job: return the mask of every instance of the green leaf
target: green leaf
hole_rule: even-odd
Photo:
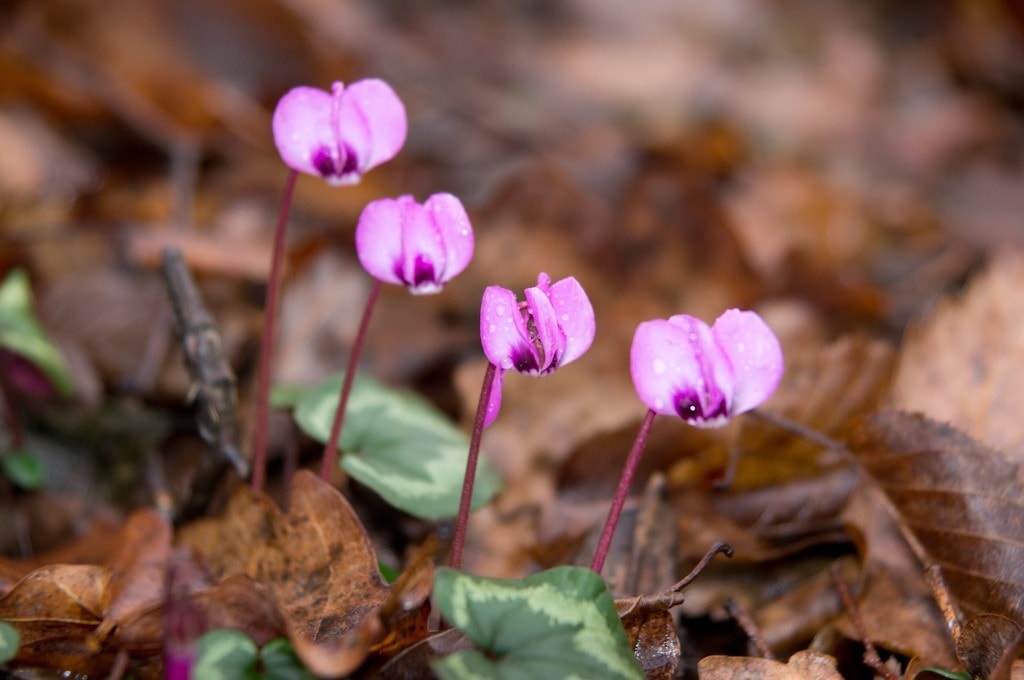
[[[43,485],[45,478],[45,473],[39,458],[28,451],[22,450],[15,450],[0,455],[0,468],[7,477],[16,485],[25,490],[34,490],[39,488]]]
[[[455,653],[432,662],[432,668],[444,680],[468,680],[472,678],[534,678],[538,680],[575,678],[640,679],[644,676],[634,657],[612,600],[601,577],[588,568],[566,566],[543,571],[520,581],[491,579],[468,575],[449,568],[438,568],[435,579],[435,597],[443,617],[475,644],[476,650]]]
[[[0,663],[4,663],[14,658],[20,645],[20,635],[17,629],[5,622],[0,621]]]
[[[378,562],[378,569],[380,572],[386,583],[391,584],[395,582],[400,574],[398,570],[384,563]]]
[[[307,397],[312,390],[308,386],[293,384],[278,384],[273,386],[270,393],[269,402],[271,408],[280,410],[293,409],[303,398]]]
[[[937,667],[921,668],[914,676],[914,680],[927,674],[933,674],[939,677],[951,680],[972,680],[972,674],[966,671],[954,671],[947,669]]]
[[[226,629],[218,629],[207,633],[199,639],[197,659],[192,672],[193,677],[208,680],[255,680],[259,677],[257,671],[257,648],[254,642],[241,631]]]
[[[11,271],[0,285],[0,346],[26,359],[39,369],[62,395],[69,396],[73,393],[73,385],[65,359],[58,349],[48,338],[32,312],[31,295],[28,278],[24,271],[16,269]]]
[[[457,512],[468,452],[469,438],[427,401],[412,393],[388,388],[368,378],[356,375],[350,396],[340,446],[345,453],[341,458],[341,466],[352,477],[377,492],[391,505],[421,518],[438,519],[454,516]],[[336,375],[317,386],[298,402],[294,414],[301,429],[322,443],[327,441],[339,398],[342,376]],[[500,478],[482,454],[477,469],[472,506],[477,508],[487,503],[500,488]]]
[[[305,668],[295,653],[289,641],[284,638],[277,638],[267,643],[260,651],[260,658],[263,670],[262,678],[269,680],[314,680],[314,676]]]

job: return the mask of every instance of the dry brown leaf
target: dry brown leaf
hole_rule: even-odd
[[[165,598],[165,578],[171,549],[172,531],[171,524],[154,510],[144,509],[136,512],[128,520],[120,533],[120,544],[111,564],[111,577],[105,596],[104,619],[96,632],[96,637],[101,640],[115,627],[149,609],[157,608]]]
[[[626,631],[627,637],[636,657],[648,680],[671,680],[678,676],[682,664],[681,655],[681,645],[673,617],[669,611],[646,610],[636,609],[622,617],[621,621]]]
[[[902,536],[884,502],[879,502],[879,490],[869,484],[860,484],[849,500],[842,514],[864,563],[863,590],[857,600],[857,605],[868,639],[878,647],[898,652],[908,657],[921,658],[936,666],[952,667],[956,660],[953,643],[939,609],[922,575],[922,567]],[[838,630],[849,639],[860,641],[860,636],[846,615],[837,620]]]
[[[895,412],[882,412],[865,419],[851,437],[850,446],[866,471],[875,479],[899,513],[899,520],[912,545],[919,545],[920,558],[940,566],[946,583],[966,613],[997,613],[1018,621],[1024,620],[1024,548],[1019,537],[1024,536],[1024,508],[1020,491],[1024,484],[1024,467],[1000,452],[978,443],[957,429],[921,416]]]
[[[956,645],[957,655],[973,676],[995,680],[1010,680],[1010,665],[1024,650],[1024,626],[998,615],[986,614],[971,618],[964,624]]]
[[[349,673],[363,661],[381,632],[377,614],[390,591],[381,578],[372,546],[352,508],[337,490],[307,471],[299,471],[292,480],[290,512],[282,514],[271,501],[241,485],[232,499],[227,512],[220,518],[199,521],[179,532],[179,542],[189,546],[208,559],[214,572],[220,575],[244,574],[271,593],[284,619],[292,643],[299,657],[314,673],[333,676]]]
[[[923,413],[938,421],[945,421],[978,440],[999,449],[1018,461],[1024,461],[1024,420],[1019,416],[1024,408],[1020,388],[1024,381],[1024,306],[1024,254],[1011,250],[1004,251],[994,259],[985,273],[975,278],[961,297],[944,301],[918,326],[908,333],[903,344],[889,399],[892,408]]]
[[[836,660],[829,656],[804,650],[793,655],[786,664],[775,660],[751,657],[709,656],[700,660],[698,664],[698,673],[701,680],[806,680],[811,677],[817,680],[841,680],[842,676],[836,669]]]
[[[107,673],[111,661],[110,654],[97,654],[98,650],[88,640],[102,619],[107,590],[111,576],[111,568],[95,565],[50,565],[35,570],[19,582],[0,602],[0,618],[17,628],[22,638],[15,661],[21,663],[55,667],[83,673]]]

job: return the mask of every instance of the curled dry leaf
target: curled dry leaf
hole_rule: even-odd
[[[635,609],[621,618],[628,639],[636,657],[648,680],[670,680],[678,676],[682,664],[681,655],[681,644],[674,620],[670,612],[666,610],[644,609]]]
[[[171,526],[154,511],[145,509],[134,513],[111,540],[104,542],[113,556],[109,565],[85,564],[51,564],[34,570],[17,583],[0,602],[0,620],[8,621],[20,631],[23,640],[17,658],[18,662],[88,674],[107,673],[115,650],[106,642],[111,633],[123,624],[160,606],[164,595],[164,577],[171,539]],[[161,636],[155,635],[139,647],[159,648]]]
[[[82,673],[106,673],[113,658],[108,654],[94,654],[96,650],[88,644],[88,639],[103,619],[103,610],[111,575],[111,568],[98,565],[57,565],[42,566],[26,576],[0,601],[0,618],[17,628],[21,636],[21,645],[15,660],[19,663],[61,668]]]
[[[215,573],[224,576],[243,574],[271,594],[285,623],[287,633],[299,657],[310,670],[318,675],[337,676],[351,672],[363,661],[382,632],[378,612],[390,593],[379,574],[376,556],[360,522],[341,493],[308,471],[299,471],[293,479],[290,512],[282,514],[269,499],[242,486],[235,493],[224,516],[195,523],[179,532],[179,541],[206,557]]]
[[[1024,529],[1024,506],[1020,491],[1024,484],[1024,467],[1004,454],[975,441],[957,429],[919,415],[884,411],[863,420],[848,443],[866,471],[875,479],[898,512],[897,522],[923,562],[938,565],[950,590],[966,614],[997,613],[1019,622],[1024,620],[1024,550],[1020,538]]]
[[[122,530],[120,546],[111,564],[111,578],[105,594],[104,620],[94,634],[100,641],[117,626],[149,609],[159,607],[164,599],[164,584],[171,547],[172,530],[169,522],[155,511],[150,509],[143,509],[133,514]]]
[[[957,656],[974,677],[989,678],[993,680],[1010,680],[1010,665],[1024,650],[1024,626],[1001,616],[988,614],[974,617],[965,623],[956,644]]]

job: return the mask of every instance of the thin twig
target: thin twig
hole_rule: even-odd
[[[717,555],[721,553],[731,558],[734,552],[731,546],[724,542],[718,541],[712,545],[690,573],[674,584],[669,590],[676,592],[680,592],[697,578],[707,567],[712,559]]]
[[[775,658],[770,649],[759,628],[750,615],[735,598],[730,598],[725,602],[725,607],[730,616],[734,619],[747,636],[754,648],[761,657],[767,659],[773,659]]]
[[[837,591],[857,634],[860,638],[865,648],[863,659],[865,664],[887,680],[898,680],[897,676],[884,664],[879,656],[876,648],[870,640],[865,626],[860,616],[859,610],[850,593],[844,579],[838,562],[834,562],[831,567],[831,574]]]
[[[818,444],[827,449],[838,451],[848,451],[846,445],[842,442],[832,438],[819,431],[780,415],[757,409],[748,412],[749,414],[789,432]]]

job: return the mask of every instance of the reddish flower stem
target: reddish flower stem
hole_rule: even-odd
[[[320,473],[320,478],[327,481],[337,464],[338,456],[338,447],[348,401],[356,372],[358,362],[365,340],[371,317],[383,285],[381,281],[375,279],[365,305],[362,317],[349,356],[337,408],[330,433],[323,452]]]
[[[459,508],[458,512],[449,565],[456,570],[460,568],[463,548],[466,534],[481,440],[484,427],[484,422],[496,372],[496,366],[489,363],[483,379],[480,398],[472,432]]]
[[[269,402],[273,348],[276,327],[277,305],[282,285],[282,273],[285,251],[285,232],[298,173],[292,169],[288,175],[282,197],[280,211],[274,234],[271,265],[266,294],[264,323],[262,331],[261,348],[258,371],[255,412],[252,440],[253,452],[251,487],[256,492],[262,491],[266,478],[267,436],[269,417]]]
[[[599,574],[602,570],[616,528],[635,473],[640,459],[647,442],[655,415],[654,410],[648,410],[629,453],[611,506],[591,564],[591,569]]]

